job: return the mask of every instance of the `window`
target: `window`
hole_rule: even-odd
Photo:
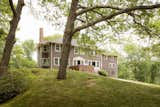
[[[46,59],[44,59],[43,62],[44,65],[46,63]]]
[[[48,58],[49,57],[49,53],[42,53],[42,58]]]
[[[112,68],[116,67],[116,64],[114,63],[109,63],[109,67]]]
[[[47,58],[42,58],[41,61],[42,66],[49,66],[49,59]]]
[[[100,67],[100,63],[101,62],[97,61],[97,65],[95,66]]]
[[[43,46],[43,50],[44,52],[48,51],[48,46],[46,45]]]
[[[74,54],[79,54],[79,48],[78,47],[74,47]]]
[[[96,67],[94,66],[96,66],[96,62],[94,60],[92,63],[92,66]]]
[[[84,63],[84,61],[82,60],[73,60],[73,65],[75,66],[79,65],[83,65]]]
[[[78,64],[76,62],[78,61],[74,60],[74,64],[72,65],[76,66]]]
[[[47,48],[44,44],[43,51],[47,51]]]
[[[57,52],[61,52],[61,45],[59,44],[55,44],[55,51]]]
[[[77,63],[79,66],[81,64],[80,60],[78,60]]]
[[[58,57],[54,57],[54,65],[59,66],[60,64],[60,58]]]
[[[88,61],[90,66],[92,66],[92,61],[90,60]]]
[[[88,65],[88,60],[85,60],[85,65]]]
[[[96,67],[100,67],[100,61],[90,60],[88,60],[88,65]]]
[[[109,67],[112,68],[112,63],[109,63]]]

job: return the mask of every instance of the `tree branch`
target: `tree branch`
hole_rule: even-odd
[[[76,20],[78,20],[83,23],[85,23],[85,21],[79,18],[76,18]]]
[[[9,0],[9,2],[13,15],[16,16],[17,14],[17,13],[14,7],[13,2],[12,0]]]
[[[81,11],[77,12],[77,16],[78,16],[87,12],[92,11],[95,9],[106,8],[117,10],[121,10],[121,8],[112,6],[98,5],[93,7],[82,9]],[[84,8],[84,7],[83,6],[83,8]]]
[[[122,14],[127,13],[138,10],[149,10],[157,8],[160,8],[160,4],[156,4],[155,5],[151,5],[147,6],[149,5],[144,6],[146,5],[142,6],[137,6],[130,8],[123,9],[118,11],[119,12],[111,13],[110,15],[98,18],[99,19],[95,20],[83,25],[76,28],[75,29],[73,33],[75,33],[79,31],[94,25],[100,22],[108,20],[114,18],[114,17]]]
[[[142,24],[142,23],[137,21],[134,13],[128,13],[128,15],[129,15],[133,18],[133,22],[138,25],[151,37],[153,36],[153,34],[157,36],[160,36],[156,33],[152,33],[152,30],[146,26]]]

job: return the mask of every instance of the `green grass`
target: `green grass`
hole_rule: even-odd
[[[67,80],[59,81],[61,80],[56,80],[56,76],[57,72],[52,72],[44,71],[46,72],[41,72],[37,78],[32,82],[32,86],[29,90],[22,94],[9,101],[4,104],[0,105],[0,107],[160,107],[160,86],[140,83],[134,83],[113,79],[104,77],[93,74],[90,74],[82,72],[68,72],[68,76]]]

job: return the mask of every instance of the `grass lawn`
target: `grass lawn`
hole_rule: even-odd
[[[9,101],[4,104],[1,104],[0,107],[160,107],[160,86],[147,84],[123,81],[104,77],[93,74],[90,74],[82,72],[73,72],[69,71],[67,76],[69,76],[67,80],[60,81],[56,79],[57,72],[52,72],[44,71],[46,72],[41,72],[38,77],[33,81],[32,86],[29,90]]]

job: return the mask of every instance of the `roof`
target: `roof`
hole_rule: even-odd
[[[43,41],[39,43],[41,44],[45,44],[52,43],[63,44],[63,38],[58,38],[58,39],[50,41],[46,40],[48,41]],[[72,39],[71,44],[73,46],[79,46],[76,40],[74,39]]]

